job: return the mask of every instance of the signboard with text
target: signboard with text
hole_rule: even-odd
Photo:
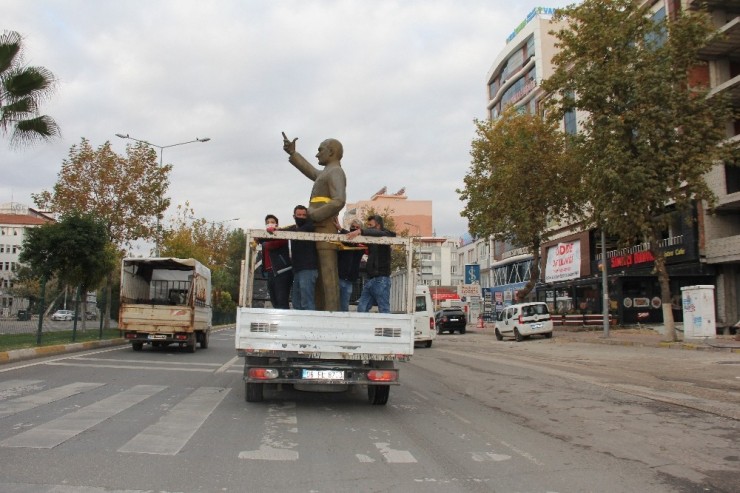
[[[548,248],[547,255],[547,261],[545,269],[545,282],[554,282],[578,278],[581,274],[580,268],[581,263],[580,240],[575,241],[560,243],[555,246]]]

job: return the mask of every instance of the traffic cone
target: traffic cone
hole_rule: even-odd
[[[481,314],[478,319],[477,329],[478,328],[484,328],[484,324],[483,317]]]

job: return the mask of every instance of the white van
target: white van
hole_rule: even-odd
[[[424,285],[417,285],[415,293],[414,324],[414,337],[415,343],[425,343],[425,347],[431,347],[433,341],[436,337],[436,332],[434,314],[434,309],[429,287]]]
[[[495,336],[498,340],[502,340],[505,335],[514,337],[516,341],[520,341],[532,335],[542,335],[546,338],[551,338],[553,333],[553,323],[551,319],[547,305],[543,302],[532,302],[511,305],[504,308],[499,314],[495,326]]]

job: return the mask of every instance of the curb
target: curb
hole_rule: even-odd
[[[567,343],[576,343],[599,344],[620,346],[645,347],[680,350],[707,351],[726,352],[740,354],[740,345],[723,346],[697,342],[676,341],[678,342],[658,341],[622,340],[615,338],[604,338],[600,337],[592,338],[581,338],[564,334],[577,334],[585,331],[568,330],[563,331],[554,331],[555,336],[552,341]],[[493,327],[487,326],[482,329],[474,330],[469,331],[488,335],[493,335]],[[558,333],[563,334],[557,338]]]
[[[94,341],[89,341],[59,345],[19,349],[2,352],[0,352],[0,365],[14,362],[27,360],[42,357],[54,356],[55,355],[82,351],[104,347],[108,347],[122,345],[129,342],[122,338],[115,339],[109,339]]]

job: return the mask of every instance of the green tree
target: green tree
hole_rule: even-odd
[[[73,287],[79,287],[82,294],[91,289],[96,289],[114,268],[117,259],[115,249],[108,239],[105,224],[89,215],[70,214],[57,223],[51,223],[28,230],[19,259],[20,261],[28,264],[32,271],[38,276],[45,279],[55,276],[62,282]],[[86,295],[83,299],[83,315],[86,311]],[[83,330],[85,326],[85,317],[83,316]]]
[[[87,138],[82,138],[80,144],[71,147],[68,157],[64,161],[56,183],[51,191],[31,195],[37,206],[65,215],[80,211],[92,212],[103,221],[110,241],[121,249],[130,247],[134,241],[154,239],[157,233],[157,219],[169,206],[170,200],[163,197],[169,185],[168,176],[172,166],[168,164],[159,167],[156,151],[144,143],[127,145],[125,158],[113,152],[109,140],[94,150]]]
[[[461,215],[467,219],[470,233],[476,237],[492,237],[497,241],[509,242],[515,246],[528,248],[533,256],[530,280],[518,294],[519,299],[524,299],[534,287],[540,275],[540,248],[549,238],[557,221],[579,207],[579,194],[578,179],[567,156],[566,139],[553,123],[547,122],[537,115],[521,114],[509,109],[497,120],[476,121],[476,137],[472,143],[470,168],[464,178],[464,188],[456,190],[465,205]]]
[[[11,132],[10,142],[12,146],[19,146],[41,140],[47,140],[60,134],[57,124],[51,117],[39,114],[40,104],[53,93],[56,82],[53,73],[43,67],[26,66],[23,62],[23,38],[19,33],[12,31],[4,31],[0,36],[0,129],[5,133]]]
[[[246,248],[246,238],[243,230],[239,229],[232,231],[222,222],[211,222],[201,218],[195,218],[193,209],[187,204],[179,205],[177,214],[171,222],[171,226],[164,231],[161,247],[162,255],[181,258],[195,258],[211,269],[212,285],[212,298],[215,317],[233,313],[238,299],[241,261],[244,257]]]
[[[667,231],[671,211],[688,212],[702,199],[713,205],[714,196],[703,177],[730,150],[719,145],[725,138],[725,124],[730,120],[726,103],[719,97],[708,98],[708,86],[692,83],[698,52],[712,36],[713,28],[704,13],[681,11],[675,18],[658,21],[650,17],[649,2],[642,6],[631,0],[585,0],[581,4],[558,11],[556,18],[568,20],[567,27],[556,33],[560,50],[553,60],[558,69],[542,86],[551,94],[552,117],[559,118],[569,111],[577,110],[586,115],[575,147],[584,189],[588,194],[590,220],[626,245],[646,242],[655,260],[655,267],[660,285],[667,339],[676,340],[672,310],[669,278],[659,241],[663,231]]]

